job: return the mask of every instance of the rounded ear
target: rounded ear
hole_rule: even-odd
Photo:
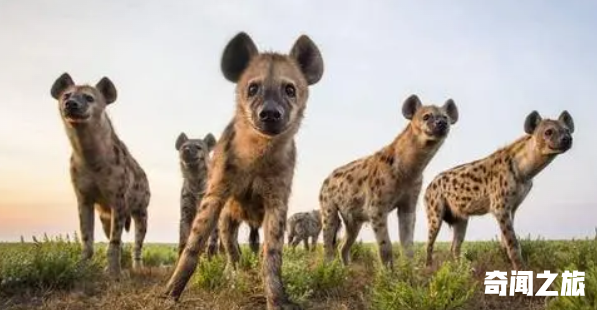
[[[60,96],[64,90],[73,85],[74,85],[74,82],[71,77],[68,73],[63,73],[61,76],[56,79],[51,88],[51,96],[55,99],[59,99]]]
[[[110,104],[114,102],[117,98],[117,93],[116,89],[114,85],[110,79],[106,77],[103,77],[95,86],[98,91],[104,96],[106,103],[106,104]]]
[[[208,133],[204,138],[203,140],[207,145],[209,151],[211,151],[214,147],[216,143],[216,140],[213,134],[212,133]]]
[[[572,116],[571,116],[567,110],[564,110],[559,117],[558,120],[560,122],[569,129],[570,133],[573,133],[574,131],[574,124]]]
[[[413,94],[406,99],[403,104],[402,111],[403,116],[407,119],[410,120],[412,119],[416,112],[422,105],[422,104],[418,96]]]
[[[226,79],[234,83],[238,81],[241,75],[248,65],[251,59],[258,53],[258,49],[248,34],[244,32],[240,32],[230,40],[224,50],[221,61],[221,69]]]
[[[459,115],[457,107],[453,99],[449,99],[444,103],[443,108],[444,110],[447,114],[450,119],[450,124],[454,124],[458,121]]]
[[[533,111],[526,117],[524,125],[524,129],[527,134],[533,134],[533,133],[541,121],[542,119],[538,112],[537,111]]]
[[[181,132],[176,141],[175,146],[176,150],[180,150],[181,146],[187,141],[188,141],[188,138],[184,132]]]
[[[301,35],[295,42],[289,54],[298,64],[309,85],[313,85],[319,81],[323,75],[324,67],[322,56],[316,44],[306,35]]]

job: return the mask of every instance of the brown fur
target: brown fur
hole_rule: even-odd
[[[323,62],[317,46],[306,36],[301,36],[295,43],[289,55],[270,53],[259,53],[251,38],[246,33],[239,33],[226,46],[222,59],[222,71],[227,79],[236,83],[236,113],[222,135],[215,148],[212,169],[209,174],[206,194],[200,205],[186,246],[167,287],[166,295],[177,300],[197,266],[199,254],[203,252],[209,235],[220,217],[220,233],[231,261],[237,260],[232,240],[237,231],[240,221],[264,224],[263,273],[268,309],[301,309],[287,298],[281,278],[283,240],[289,199],[294,171],[296,152],[294,137],[300,126],[308,97],[308,86],[318,82],[323,72]]]
[[[457,258],[460,254],[460,248],[465,236],[469,216],[481,215],[492,213],[496,218],[500,226],[502,243],[515,270],[521,270],[523,266],[520,250],[513,226],[515,212],[531,190],[533,178],[547,166],[557,155],[567,151],[572,145],[571,133],[575,130],[572,119],[566,110],[562,113],[559,120],[542,119],[535,110],[527,118],[525,122],[526,135],[507,146],[482,159],[461,165],[439,174],[427,187],[425,197],[429,231],[427,250],[427,264],[431,265],[434,242],[444,220],[453,227],[452,253]]]
[[[54,83],[51,90],[51,95],[58,100],[60,112],[73,151],[70,161],[70,173],[78,203],[80,226],[83,245],[83,259],[89,259],[93,256],[94,206],[99,215],[104,232],[109,240],[108,253],[108,270],[112,276],[118,277],[120,273],[121,231],[130,227],[131,217],[135,222],[135,244],[133,254],[133,267],[138,268],[141,264],[141,252],[147,228],[147,208],[150,197],[150,191],[146,174],[116,134],[105,110],[107,106],[116,100],[116,89],[110,80],[104,77],[95,87],[84,85],[76,85],[68,74],[64,73]]]
[[[324,244],[327,260],[332,259],[335,255],[334,239],[341,216],[345,225],[345,238],[341,250],[341,257],[344,263],[348,265],[350,250],[363,224],[368,221],[372,223],[378,245],[382,262],[389,267],[393,267],[392,249],[387,226],[387,216],[394,209],[398,210],[400,241],[408,256],[412,256],[413,233],[415,220],[416,202],[421,189],[423,171],[442,144],[450,129],[450,124],[454,124],[458,118],[457,107],[450,98],[443,107],[429,105],[424,107],[417,96],[412,95],[403,103],[403,115],[411,121],[392,143],[373,154],[335,169],[324,181],[320,193],[320,200],[323,218]]]

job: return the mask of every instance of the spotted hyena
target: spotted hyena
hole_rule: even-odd
[[[538,112],[534,111],[527,116],[524,125],[526,135],[507,146],[482,159],[461,165],[441,173],[428,185],[424,198],[426,206],[429,230],[427,250],[427,266],[432,263],[433,246],[443,221],[452,226],[453,230],[452,252],[455,257],[460,256],[460,248],[465,236],[469,216],[491,213],[497,218],[501,231],[501,241],[515,270],[523,268],[519,245],[516,238],[513,223],[516,210],[531,190],[533,178],[540,172],[559,154],[566,152],[572,145],[573,119],[567,111],[562,112],[558,120],[542,119]]]
[[[135,242],[133,254],[133,268],[141,266],[141,252],[147,228],[147,209],[150,198],[150,191],[146,174],[117,135],[106,112],[106,107],[117,99],[116,86],[105,76],[94,86],[75,84],[69,74],[64,73],[54,83],[51,89],[51,96],[57,100],[60,112],[72,150],[70,161],[70,174],[78,204],[80,227],[83,245],[83,259],[89,259],[93,256],[94,230],[94,208],[98,212],[104,232],[109,241],[108,252],[108,271],[113,277],[118,277],[120,273],[121,236],[124,227],[128,232],[132,218],[135,223]]]
[[[264,283],[268,309],[301,309],[287,298],[281,278],[282,253],[287,212],[295,165],[296,149],[294,138],[299,129],[306,105],[310,86],[318,82],[323,75],[323,61],[317,46],[305,35],[298,38],[288,55],[273,53],[260,53],[250,37],[241,31],[228,43],[223,53],[221,65],[224,76],[230,81],[236,83],[236,113],[224,131],[215,148],[205,196],[200,205],[185,248],[173,274],[167,285],[166,295],[177,300],[195,270],[200,255],[204,250],[208,236],[214,230],[219,219],[220,236],[231,261],[238,260],[237,248],[233,239],[241,221],[264,224],[263,269]]]
[[[345,225],[345,239],[341,247],[341,257],[345,265],[349,263],[350,248],[355,241],[363,223],[371,222],[379,248],[380,257],[385,266],[393,267],[392,248],[387,227],[387,215],[396,208],[398,213],[400,242],[408,257],[412,257],[413,230],[415,222],[416,202],[422,186],[422,172],[443,143],[449,132],[450,128],[459,119],[456,105],[452,99],[447,100],[443,106],[423,105],[416,95],[410,95],[403,104],[402,112],[404,117],[410,121],[404,130],[388,145],[371,155],[351,162],[334,170],[324,181],[320,193],[320,201],[323,219],[324,247],[327,259],[331,260],[335,255],[334,241],[336,228],[340,223],[340,215]]]
[[[309,238],[312,238],[312,245],[311,249],[314,250],[322,228],[321,223],[321,215],[319,210],[314,210],[310,212],[298,212],[289,217],[287,222],[288,238],[288,244],[292,246],[293,250],[302,240],[306,250],[309,250]]]

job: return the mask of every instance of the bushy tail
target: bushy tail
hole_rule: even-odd
[[[332,203],[327,204],[325,203],[321,203],[322,215],[322,223],[324,238],[324,245],[327,244],[331,245],[334,248],[336,248],[338,243],[337,236],[341,226],[341,222],[338,209],[336,205]]]

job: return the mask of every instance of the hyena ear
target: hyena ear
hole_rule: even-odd
[[[241,75],[248,65],[251,59],[258,53],[258,49],[248,34],[244,32],[240,32],[230,40],[224,50],[221,61],[221,69],[226,79],[234,83],[238,82]]]
[[[527,134],[533,134],[533,133],[541,121],[542,119],[540,115],[537,111],[532,111],[526,118],[524,125],[524,129]]]
[[[560,122],[569,129],[570,133],[573,133],[575,128],[574,129],[574,124],[572,116],[571,116],[567,110],[564,110],[561,114],[558,119],[559,121]]]
[[[180,150],[181,146],[188,140],[188,138],[184,132],[181,132],[176,141],[175,146],[176,150]]]
[[[415,114],[418,109],[423,105],[418,97],[418,96],[413,94],[406,99],[403,104],[402,111],[403,115],[406,119],[411,120]]]
[[[215,137],[212,133],[208,133],[204,138],[203,140],[206,144],[208,148],[208,151],[211,151],[214,147],[216,143],[216,141]]]
[[[73,85],[74,85],[74,82],[71,77],[68,73],[63,73],[61,76],[56,79],[51,88],[51,96],[55,99],[59,99],[60,96],[64,90]]]
[[[290,52],[290,56],[296,60],[309,85],[313,85],[319,81],[323,75],[324,67],[322,56],[316,44],[306,35],[301,35],[294,44]]]
[[[106,104],[110,104],[114,102],[117,98],[117,93],[116,89],[114,85],[110,79],[106,77],[103,77],[95,86],[98,90],[104,97],[106,102]]]
[[[459,115],[457,107],[453,99],[449,99],[444,103],[443,108],[444,110],[447,114],[450,119],[450,124],[454,124],[458,121]]]

